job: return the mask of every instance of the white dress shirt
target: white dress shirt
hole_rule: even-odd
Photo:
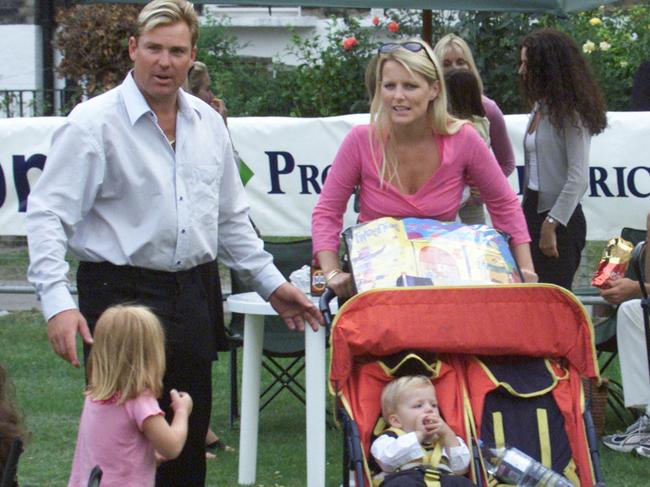
[[[415,432],[410,432],[396,437],[386,434],[381,435],[371,444],[371,453],[377,463],[384,472],[392,472],[405,465],[416,461],[420,459],[424,456],[425,452],[418,440]],[[467,472],[470,461],[470,455],[467,445],[461,437],[457,436],[459,442],[459,446],[448,448],[443,448],[442,455],[447,458],[452,473],[461,475]]]
[[[64,310],[77,307],[70,294],[66,274],[69,268],[64,259],[67,245],[81,261],[110,263],[167,271],[185,270],[217,258],[237,273],[266,299],[285,279],[272,263],[272,257],[265,251],[248,218],[248,205],[235,163],[227,130],[220,115],[199,99],[179,90],[176,126],[176,151],[172,148],[130,72],[121,86],[77,106],[54,134],[44,171],[29,196],[26,223],[30,256],[28,278],[35,285],[46,320]]]

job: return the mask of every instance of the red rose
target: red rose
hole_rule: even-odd
[[[342,44],[343,49],[346,50],[350,50],[354,48],[358,43],[357,39],[353,36],[351,36],[343,39]]]
[[[387,27],[390,32],[394,33],[398,32],[399,28],[399,23],[398,23],[394,21],[389,22],[389,23]]]
[[[378,25],[380,21],[378,17],[379,16],[374,16],[372,20],[373,25],[377,26]]]

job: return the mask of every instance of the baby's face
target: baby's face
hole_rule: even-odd
[[[439,416],[438,405],[434,388],[427,386],[418,387],[406,392],[399,404],[395,413],[389,416],[391,426],[397,427],[408,433],[416,430],[417,425],[424,422],[432,421],[432,418]]]

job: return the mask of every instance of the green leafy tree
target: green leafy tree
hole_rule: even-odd
[[[141,7],[133,5],[120,5],[100,4],[98,5],[78,5],[58,10],[56,17],[58,28],[54,43],[55,47],[61,51],[62,59],[57,69],[58,75],[72,81],[82,88],[85,94],[91,96],[104,92],[120,83],[132,65],[128,52],[128,37],[134,34],[137,16]]]

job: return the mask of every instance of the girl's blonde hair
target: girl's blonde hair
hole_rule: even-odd
[[[481,93],[483,93],[484,89],[483,83],[477,68],[470,48],[464,39],[452,33],[450,33],[441,38],[436,44],[433,50],[435,56],[440,64],[443,64],[444,58],[449,50],[455,47],[460,50],[463,58],[467,63],[471,72],[474,74],[478,82]]]
[[[387,61],[391,60],[397,62],[412,75],[418,74],[424,77],[429,86],[439,83],[439,92],[435,99],[429,103],[428,111],[428,122],[435,134],[447,135],[456,133],[466,121],[457,119],[449,114],[447,108],[447,97],[441,68],[430,47],[427,43],[419,39],[410,39],[404,42],[413,42],[419,44],[424,48],[416,53],[404,48],[399,48],[387,53],[379,54],[376,64],[374,96],[371,105],[370,116],[370,144],[372,157],[379,171],[381,184],[395,181],[399,184],[399,178],[397,172],[399,161],[397,160],[394,133],[388,115],[384,109],[381,93],[383,67]],[[375,150],[377,144],[381,154],[382,163],[377,162],[379,158]]]
[[[137,305],[118,305],[109,308],[99,317],[94,334],[94,341],[90,354],[88,366],[89,383],[87,393],[92,399],[98,401],[107,400],[118,394],[117,403],[120,404],[137,397],[147,390],[155,397],[159,397],[162,391],[162,380],[165,370],[165,353],[164,334],[160,321],[148,307]]]
[[[381,404],[382,416],[386,424],[390,424],[389,419],[390,415],[396,413],[398,407],[413,389],[418,389],[424,387],[429,387],[436,390],[429,378],[423,375],[402,376],[387,384],[382,392],[381,399]]]
[[[197,95],[206,76],[209,76],[209,72],[208,68],[206,64],[200,61],[195,61],[189,69],[188,74],[184,88],[185,90],[194,95]]]

